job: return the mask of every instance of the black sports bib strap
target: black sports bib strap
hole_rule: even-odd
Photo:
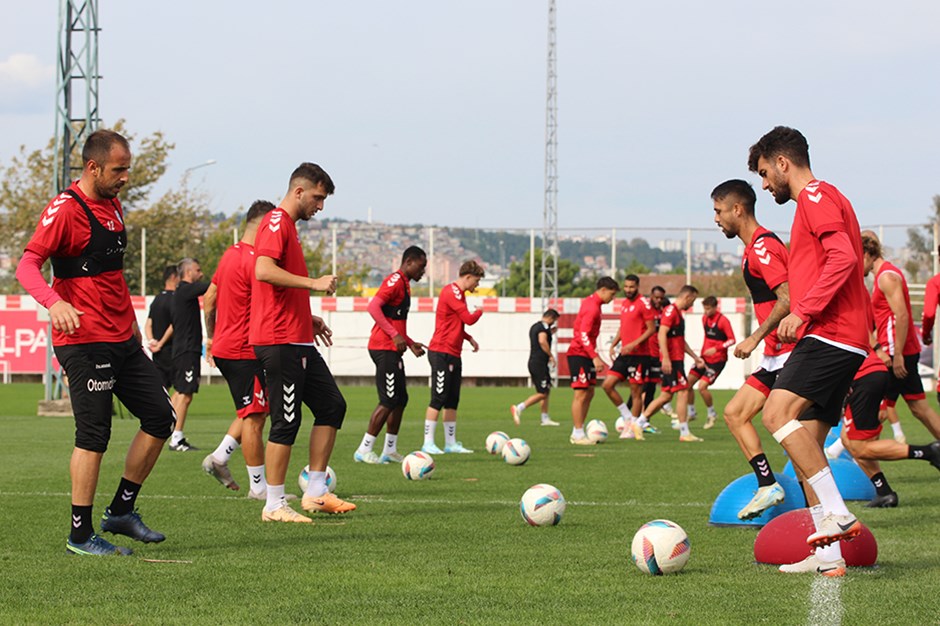
[[[67,189],[66,193],[76,200],[84,210],[89,220],[91,236],[88,244],[79,257],[51,257],[54,275],[59,278],[72,278],[94,276],[107,272],[123,270],[123,258],[126,245],[126,231],[113,232],[103,227],[94,216],[90,209],[80,196],[71,189]]]

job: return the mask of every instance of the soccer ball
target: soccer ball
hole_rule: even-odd
[[[529,525],[538,526],[558,525],[566,508],[566,500],[559,490],[550,484],[537,484],[530,488],[524,493],[520,502],[520,511],[523,518]]]
[[[591,419],[585,427],[585,433],[588,439],[597,443],[602,443],[606,441],[608,437],[608,430],[606,424],[602,421],[598,419]]]
[[[435,464],[433,458],[429,455],[421,451],[417,451],[407,455],[402,462],[402,471],[404,476],[410,480],[423,480],[429,477],[433,472],[435,468]]]
[[[686,532],[678,525],[671,521],[661,519],[651,521],[640,527],[633,539],[631,548],[632,558],[637,567],[646,574],[660,575],[678,572],[685,566],[690,556],[690,543]]]
[[[530,456],[531,450],[530,446],[522,438],[514,438],[508,440],[504,445],[501,453],[505,462],[511,465],[521,465],[527,462]]]
[[[326,485],[330,493],[335,492],[336,484],[337,481],[335,472],[329,465],[326,470],[327,475],[326,478]],[[298,477],[298,484],[302,492],[305,492],[309,481],[309,466],[305,466],[300,473]]]
[[[500,455],[506,442],[510,439],[509,435],[502,431],[494,431],[487,436],[485,444],[487,452],[493,455]]]
[[[627,421],[623,416],[619,416],[615,422],[615,429],[617,433],[622,433],[626,427]]]

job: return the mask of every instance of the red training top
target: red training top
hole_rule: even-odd
[[[902,355],[907,356],[921,353],[921,348],[913,322],[910,296],[907,283],[901,271],[894,265],[889,262],[884,261],[875,276],[871,298],[877,330],[877,340],[889,355],[894,356],[895,352],[896,317],[891,309],[886,297],[879,286],[879,279],[884,273],[889,272],[896,274],[901,280],[904,299],[909,322],[906,338],[902,347]]]
[[[624,299],[621,305],[620,320],[620,334],[622,346],[632,343],[646,332],[647,322],[655,320],[654,310],[649,300],[642,296],[637,296],[634,300]],[[649,341],[644,341],[634,349],[631,355],[646,356],[650,354]]]
[[[660,321],[661,327],[665,327],[670,329],[667,334],[667,344],[669,361],[683,361],[685,352],[685,336],[684,338],[685,325],[684,318],[681,311],[673,304],[669,304],[664,309]]]
[[[940,300],[940,273],[928,280],[925,290],[923,314],[922,321],[922,337],[926,343],[928,337],[930,337],[934,325],[937,307]]]
[[[704,361],[711,364],[728,361],[727,349],[735,344],[736,340],[733,329],[728,318],[719,312],[711,316],[703,316],[702,320],[704,331],[704,338],[701,356]],[[705,354],[705,349],[715,348],[716,352],[707,356]]]
[[[472,337],[465,330],[465,325],[474,325],[482,315],[482,310],[469,313],[463,291],[456,283],[452,283],[441,290],[438,300],[436,315],[435,330],[428,347],[429,350],[448,354],[460,357],[464,340],[468,340]]]
[[[751,296],[758,325],[763,324],[769,316],[777,301],[775,290],[783,283],[789,281],[787,272],[789,252],[783,242],[771,231],[763,227],[758,227],[745,249],[742,259],[742,271]],[[764,338],[764,355],[772,357],[792,351],[795,344],[781,342],[775,329]]]
[[[256,356],[249,342],[249,332],[252,285],[256,258],[253,246],[240,242],[228,248],[220,260],[211,282],[217,286],[216,299],[216,322],[212,345],[212,356],[228,359],[255,359]]]
[[[573,336],[567,352],[568,355],[585,357],[593,359],[597,357],[596,342],[599,333],[601,321],[601,309],[602,303],[596,292],[583,299],[573,324]]]
[[[413,344],[406,331],[407,317],[410,307],[410,280],[399,270],[386,277],[378,291],[369,304],[368,311],[375,321],[367,346],[369,350],[392,351],[398,351],[392,339],[395,335],[401,335],[409,346]]]
[[[662,310],[653,307],[654,321],[654,325],[655,333],[648,339],[649,351],[652,358],[656,360],[661,360],[661,353],[658,341],[658,334],[661,322]]]

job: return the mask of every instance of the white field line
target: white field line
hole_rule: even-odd
[[[352,495],[346,497],[350,500],[379,503],[429,505],[435,504],[450,505],[464,505],[470,503],[486,505],[519,505],[517,500],[487,500],[479,501],[468,499],[437,499],[403,498],[397,499],[379,495]],[[710,507],[712,503],[700,502],[643,502],[636,500],[602,502],[594,501],[568,501],[569,505],[589,507],[633,507],[638,505],[664,507]],[[168,500],[221,500],[234,501],[248,499],[244,496],[232,495],[207,496],[203,495],[182,495],[148,494],[141,494],[141,499]],[[48,492],[42,491],[34,492],[0,491],[0,497],[44,497],[65,498],[70,497],[70,492]]]
[[[807,626],[841,626],[844,610],[841,599],[842,578],[829,578],[822,576],[814,576],[809,595],[809,611],[806,622]]]

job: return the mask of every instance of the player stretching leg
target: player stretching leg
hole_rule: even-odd
[[[649,340],[656,331],[654,319],[655,315],[652,304],[639,294],[639,277],[631,274],[625,277],[623,288],[625,298],[621,305],[620,318],[620,325],[611,345],[610,352],[612,364],[602,386],[608,397],[617,409],[624,421],[624,427],[619,438],[632,438],[643,440],[643,428],[638,421],[643,407],[642,386],[650,365]],[[616,385],[624,380],[628,381],[631,394],[631,403],[629,408],[616,389]]]
[[[791,311],[777,326],[778,337],[783,341],[799,340],[776,380],[764,406],[763,423],[790,456],[798,476],[804,477],[822,506],[815,532],[807,538],[807,543],[817,548],[859,535],[862,526],[844,504],[822,449],[827,430],[838,422],[843,401],[856,371],[867,356],[869,330],[872,326],[870,301],[862,276],[862,243],[857,219],[849,201],[833,186],[815,178],[810,168],[808,145],[800,131],[777,126],[749,149],[748,168],[760,176],[763,186],[781,206],[793,199],[797,204],[791,231],[789,277]]]
[[[555,325],[559,317],[559,313],[554,309],[549,308],[542,316],[541,320],[533,325],[529,330],[530,348],[530,354],[528,362],[528,368],[536,392],[519,404],[511,405],[510,410],[514,423],[518,426],[521,422],[521,414],[527,408],[536,404],[540,404],[541,412],[541,426],[559,426],[558,422],[552,420],[549,414],[549,396],[552,385],[552,378],[550,368],[555,366],[555,359],[552,353],[552,337],[557,329]]]
[[[485,274],[483,269],[476,261],[470,260],[461,265],[458,280],[442,289],[438,301],[434,333],[428,347],[428,357],[431,368],[431,399],[426,413],[423,451],[430,454],[455,453],[473,453],[456,440],[456,423],[462,377],[462,362],[461,355],[464,341],[469,342],[474,352],[479,351],[479,344],[465,331],[465,325],[474,325],[482,315],[480,308],[470,313],[466,303],[465,294],[474,292]],[[445,433],[445,447],[443,451],[435,445],[434,438],[438,418],[442,410]]]
[[[751,297],[759,327],[734,349],[735,358],[747,359],[763,339],[764,351],[758,370],[750,376],[724,408],[723,418],[756,476],[758,488],[753,498],[738,514],[739,519],[746,520],[760,516],[765,510],[783,501],[785,496],[783,488],[777,483],[753,422],[754,417],[761,411],[779,372],[793,348],[793,344],[781,342],[776,333],[777,324],[789,313],[789,291],[787,279],[788,250],[779,238],[757,222],[755,214],[756,195],[751,185],[744,180],[732,179],[719,184],[712,192],[716,223],[728,239],[738,237],[746,246],[742,260],[742,272]]]
[[[704,426],[706,430],[713,427],[717,418],[717,413],[714,408],[714,400],[709,390],[709,386],[715,383],[718,377],[723,370],[727,361],[727,350],[737,342],[729,320],[717,309],[718,301],[714,296],[707,296],[703,301],[704,314],[702,320],[704,331],[704,338],[701,356],[705,367],[691,369],[688,378],[688,401],[690,416],[695,414],[694,398],[696,381],[698,388],[707,409],[707,420]]]
[[[397,452],[397,440],[404,410],[408,401],[405,370],[402,355],[408,349],[417,357],[423,356],[425,352],[423,345],[410,339],[407,334],[407,320],[411,302],[410,282],[420,280],[424,275],[427,263],[426,252],[417,246],[411,246],[404,251],[399,269],[387,277],[369,305],[369,312],[375,322],[370,335],[368,346],[369,354],[376,366],[376,384],[379,401],[370,418],[366,433],[354,455],[354,461],[370,464],[386,464],[392,462],[401,462],[404,458]],[[372,449],[382,427],[388,425],[382,456],[378,456]]]

